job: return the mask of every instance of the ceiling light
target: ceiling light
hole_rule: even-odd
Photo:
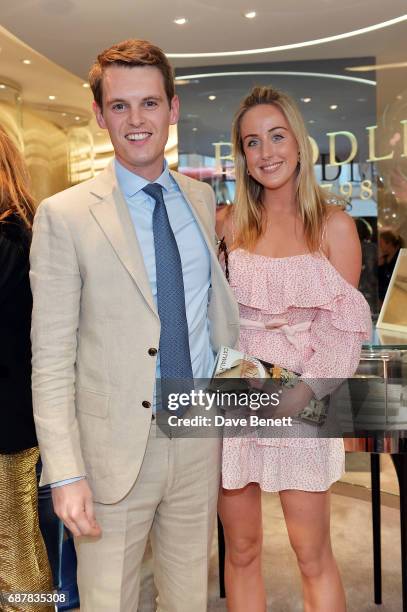
[[[50,95],[49,94],[48,99],[52,101],[56,99],[56,96],[54,95]]]
[[[185,17],[182,17],[174,19],[174,23],[178,25],[182,25],[186,24],[188,20]]]
[[[21,60],[23,64],[28,65],[32,64],[31,63],[31,60],[29,59],[25,59]]]
[[[403,95],[399,94],[397,96],[396,94],[396,98],[397,100],[401,100],[403,99]]]
[[[338,107],[338,105],[334,104],[332,106],[331,104],[329,108],[332,110],[336,110]]]
[[[301,101],[304,103],[308,103],[310,102],[312,98],[310,97],[305,97],[301,98]]]
[[[361,98],[357,98],[357,102],[358,102],[362,103],[367,101],[366,98],[360,97]]]
[[[311,119],[307,122],[310,124],[314,124],[315,122],[315,120]]]
[[[175,78],[176,83],[180,79],[189,79],[193,81],[199,77],[199,79],[207,78],[231,76],[247,76],[266,75],[293,76],[323,78],[341,80],[345,81],[366,84],[364,85],[376,86],[376,81],[370,80],[364,78],[351,76],[325,73],[304,72],[292,71],[231,71],[229,72],[223,72],[201,73],[180,76]]]
[[[216,95],[209,95],[208,98],[210,101],[214,101],[216,99]]]
[[[90,87],[89,83],[85,82],[82,84],[83,89],[84,88],[90,88]]]
[[[5,89],[6,87],[6,85],[2,83],[0,83],[0,89]]]
[[[75,116],[75,120],[78,121],[82,118],[79,116]]]
[[[244,12],[244,17],[248,19],[252,19],[256,17],[257,14],[256,11],[249,11],[245,13]]]
[[[407,62],[403,62],[380,64],[366,65],[347,67],[346,69],[347,71],[358,72],[372,71],[389,69],[402,68],[407,67]]]
[[[66,117],[67,115],[67,113],[66,112],[62,112],[61,115],[62,117]]]
[[[407,13],[393,19],[359,29],[323,38],[266,48],[221,52],[187,53],[166,53],[167,57],[172,58],[186,58],[209,57],[235,56],[277,52],[323,44],[352,37],[361,35],[397,24],[407,20]]]
[[[198,129],[197,127],[193,127],[192,130],[193,131],[195,132],[199,130]]]

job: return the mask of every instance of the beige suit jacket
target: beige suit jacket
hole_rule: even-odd
[[[152,410],[143,406],[146,401],[152,404],[157,358],[149,355],[148,349],[159,345],[160,323],[137,238],[127,205],[118,187],[114,171],[111,163],[99,176],[42,201],[36,214],[31,253],[31,281],[34,301],[32,325],[34,415],[43,463],[42,485],[86,474],[97,502],[113,503],[124,497],[136,480],[144,455],[152,417]],[[215,199],[210,186],[176,173],[172,173],[192,211],[207,243],[211,256],[211,285],[208,309],[212,346],[216,351],[221,344],[235,345],[238,335],[238,308],[216,257],[214,248]]]

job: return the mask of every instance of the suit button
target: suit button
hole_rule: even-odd
[[[148,350],[148,354],[151,356],[156,356],[157,354],[157,349],[155,348],[149,348]]]
[[[142,406],[147,409],[151,408],[151,403],[149,401],[145,400],[143,401],[142,402]]]

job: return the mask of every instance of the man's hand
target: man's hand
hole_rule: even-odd
[[[94,511],[92,493],[86,479],[83,479],[78,481],[58,487],[52,488],[52,498],[55,512],[75,537],[84,536],[89,536],[96,537],[101,535],[101,529],[96,521]]]

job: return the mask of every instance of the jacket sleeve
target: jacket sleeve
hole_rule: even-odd
[[[54,201],[48,200],[41,204],[35,217],[31,250],[31,267],[30,278],[33,295],[33,309],[31,334],[32,346],[32,382],[34,415],[43,464],[42,485],[86,474],[80,444],[80,439],[75,409],[75,367],[82,281],[73,239],[68,226]]]

